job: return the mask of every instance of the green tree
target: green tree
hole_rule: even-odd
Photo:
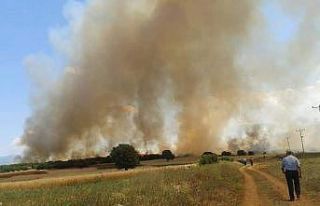
[[[218,161],[218,156],[215,154],[210,152],[206,152],[202,154],[200,158],[199,163],[201,165],[210,164],[217,163]]]
[[[110,155],[115,164],[117,168],[121,169],[123,168],[126,170],[130,169],[128,168],[133,168],[139,165],[139,155],[137,151],[136,151],[134,147],[128,144],[120,144],[116,147],[113,147],[113,148]]]
[[[170,150],[165,150],[163,151],[162,152],[162,158],[166,159],[167,161],[172,160],[176,157],[175,156]]]

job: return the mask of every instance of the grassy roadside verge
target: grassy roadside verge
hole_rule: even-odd
[[[0,189],[0,201],[5,205],[115,205],[119,204],[124,205],[238,205],[242,187],[242,176],[238,173],[238,165],[230,163],[220,163],[214,165],[179,168],[175,169],[170,168],[142,173],[132,177],[126,177],[118,179],[104,180],[86,183],[82,182],[81,183],[67,186],[53,186],[48,188],[26,189],[13,188],[9,189],[4,188]]]
[[[253,177],[255,182],[257,186],[257,191],[261,200],[265,206],[287,206],[291,204],[286,200],[288,199],[283,199],[282,195],[274,189],[272,184],[262,176],[259,174],[253,171],[249,171],[249,174]]]
[[[314,157],[312,158],[306,158],[300,159],[302,167],[302,177],[301,181],[302,191],[305,194],[311,199],[315,201],[320,201],[320,186],[319,181],[320,183],[320,157]],[[271,160],[268,162],[264,163],[266,167],[259,168],[262,170],[280,179],[284,182],[285,182],[285,180],[284,176],[281,171],[281,162],[276,160]]]

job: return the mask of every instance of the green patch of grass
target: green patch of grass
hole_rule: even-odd
[[[49,188],[27,189],[12,189],[8,190],[4,189],[0,190],[0,201],[5,205],[115,205],[119,204],[124,205],[229,205],[238,205],[242,188],[243,181],[241,175],[238,171],[238,167],[234,164],[228,163],[221,163],[219,164],[211,165],[200,167],[195,166],[179,168],[164,169],[141,174],[131,177],[114,180],[110,180],[76,184],[68,186],[58,186]]]

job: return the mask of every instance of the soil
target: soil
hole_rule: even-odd
[[[258,165],[253,167],[249,166],[244,166],[239,169],[242,174],[243,174],[245,183],[244,188],[244,196],[242,200],[242,204],[240,205],[247,206],[266,206],[270,205],[270,200],[274,200],[276,198],[280,198],[277,205],[283,205],[306,206],[313,206],[314,204],[306,197],[302,195],[301,198],[293,202],[289,202],[288,198],[288,194],[286,182],[258,169],[263,165]],[[264,178],[271,187],[273,191],[268,193],[264,197],[260,197],[259,192],[257,185],[258,184],[252,174],[252,172]],[[275,192],[280,195],[275,196]],[[264,195],[266,192],[264,190]],[[266,197],[267,199],[269,201],[266,201]]]

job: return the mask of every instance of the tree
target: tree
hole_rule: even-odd
[[[251,155],[255,155],[255,152],[253,151],[248,151],[248,155],[253,156]]]
[[[201,155],[213,155],[215,153],[209,152],[205,152]]]
[[[201,156],[199,162],[200,165],[210,164],[217,163],[218,161],[218,155],[215,154],[211,152],[204,152]]]
[[[172,160],[176,157],[175,156],[170,150],[165,150],[163,151],[162,152],[162,158],[166,159],[167,161]]]
[[[243,150],[238,150],[237,153],[238,156],[243,156],[247,155],[247,152]]]
[[[227,151],[224,151],[220,154],[223,156],[232,156],[232,153]]]
[[[120,144],[116,147],[113,147],[112,151],[111,151],[110,155],[115,164],[117,168],[122,169],[123,167],[126,171],[127,169],[136,167],[139,163],[139,155],[137,151],[136,151],[134,147],[128,144]]]

